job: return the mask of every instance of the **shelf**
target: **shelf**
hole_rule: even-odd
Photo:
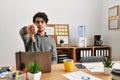
[[[60,54],[64,54],[68,55],[68,58],[72,59],[76,62],[78,62],[81,57],[97,56],[101,56],[110,58],[111,60],[111,47],[106,45],[102,45],[104,46],[94,46],[80,47],[71,47],[73,46],[67,47],[57,47],[58,58]]]

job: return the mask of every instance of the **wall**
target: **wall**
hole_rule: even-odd
[[[101,28],[102,32],[101,30],[103,37],[104,43],[111,46],[112,48],[112,59],[115,60],[120,60],[120,54],[119,56],[120,52],[120,48],[119,50],[120,46],[120,36],[119,38],[120,33],[120,29],[116,30],[108,30],[108,8],[112,7],[113,6],[120,5],[120,0],[103,0],[103,4],[102,19],[102,27]]]
[[[87,27],[87,43],[92,45],[93,43],[93,38],[94,34],[100,34],[101,30],[100,31],[101,23],[102,9],[101,4],[102,6],[102,1],[100,0],[33,0],[1,0],[0,3],[0,43],[0,66],[6,65],[4,66],[11,65],[15,65],[15,52],[18,51],[24,51],[24,45],[21,38],[20,39],[19,32],[20,28],[27,25],[32,24],[32,18],[34,14],[40,11],[46,12],[48,14],[49,18],[49,23],[64,24],[69,24],[70,28],[70,43],[71,45],[75,45],[77,43],[75,43],[77,36],[77,29],[78,25],[83,25]]]

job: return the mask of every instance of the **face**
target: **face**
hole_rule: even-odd
[[[45,22],[43,18],[37,17],[35,20],[35,24],[37,27],[39,32],[41,32],[45,31],[46,22]]]

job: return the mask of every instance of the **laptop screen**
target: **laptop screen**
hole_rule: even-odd
[[[30,62],[34,62],[35,61],[39,63],[40,63],[41,67],[41,71],[44,73],[49,72],[51,72],[51,52],[16,52],[15,56],[16,54],[16,69],[19,70],[23,70],[26,66],[27,68],[27,66]]]

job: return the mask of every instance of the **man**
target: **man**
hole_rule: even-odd
[[[33,22],[34,24],[23,27],[20,31],[21,39],[22,37],[25,46],[25,50],[28,51],[34,52],[35,51],[39,52],[43,51],[43,52],[47,51],[48,53],[48,51],[52,52],[52,64],[58,63],[57,62],[57,56],[56,45],[54,39],[48,36],[45,31],[45,27],[47,26],[48,19],[47,15],[43,12],[40,12],[36,13],[33,17]]]

